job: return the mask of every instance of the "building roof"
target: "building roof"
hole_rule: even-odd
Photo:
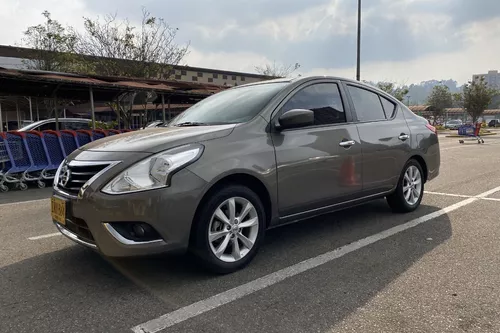
[[[123,77],[108,77],[96,75],[84,75],[28,70],[20,70],[8,69],[0,67],[0,95],[36,96],[43,97],[54,97],[84,100],[89,100],[89,88],[93,87],[95,101],[111,101],[120,93],[130,91],[154,91],[159,95],[163,94],[171,97],[191,97],[199,100],[213,94],[226,89],[226,87],[210,84],[183,82],[168,80],[159,80]],[[172,100],[172,103],[180,102]]]
[[[250,78],[257,78],[267,80],[275,77],[253,73],[249,73],[232,71],[217,69],[213,69],[198,67],[193,67],[185,65],[172,65],[172,68],[176,70],[181,70],[201,72],[211,73],[231,76],[235,75],[238,76],[242,76]],[[18,47],[4,45],[0,45],[0,56],[23,59],[32,59],[36,57],[34,50],[30,48]]]
[[[430,105],[412,105],[408,107],[410,108],[409,109],[414,112],[419,112],[428,111],[432,108],[431,107]]]

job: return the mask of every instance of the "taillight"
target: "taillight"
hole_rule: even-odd
[[[433,126],[429,124],[424,125],[431,131],[436,134],[437,134],[437,132],[436,127]]]

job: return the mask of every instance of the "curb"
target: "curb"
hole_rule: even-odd
[[[465,137],[467,136],[455,135],[448,135],[445,137],[450,138],[458,138]],[[498,135],[497,134],[499,133],[485,133],[480,135],[481,137],[486,136]]]

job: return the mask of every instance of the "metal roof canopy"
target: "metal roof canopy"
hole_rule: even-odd
[[[127,92],[153,91],[158,95],[153,103],[162,105],[163,110],[165,110],[165,96],[169,103],[182,104],[192,104],[227,88],[210,84],[191,83],[167,80],[159,80],[123,77],[108,77],[96,75],[85,75],[28,70],[19,70],[7,69],[0,67],[0,95],[25,96],[84,101],[90,101],[93,125],[95,129],[95,118],[94,101],[114,101],[119,94]],[[2,121],[0,112],[0,123]],[[58,117],[56,112],[56,122]]]

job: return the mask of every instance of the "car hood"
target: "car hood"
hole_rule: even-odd
[[[200,126],[182,127],[165,127],[145,129],[107,137],[90,143],[80,148],[80,150],[87,151],[114,152],[143,152],[156,153],[179,145],[210,140],[223,137],[229,135],[235,127],[234,123],[229,125]]]

